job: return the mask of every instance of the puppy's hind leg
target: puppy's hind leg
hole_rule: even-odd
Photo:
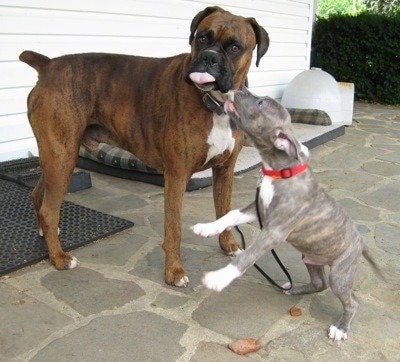
[[[285,290],[284,293],[288,295],[308,294],[313,293],[319,292],[325,289],[329,286],[327,278],[325,273],[324,266],[318,265],[314,265],[305,263],[310,276],[310,283],[308,284],[296,286],[293,287],[289,290]],[[286,283],[281,287],[286,288],[290,287],[290,283]]]
[[[332,291],[340,300],[343,306],[343,314],[337,323],[329,327],[328,334],[329,338],[337,341],[343,339],[343,340],[347,339],[347,335],[350,328],[350,325],[358,309],[359,302],[353,292],[353,287],[354,277],[357,266],[356,262],[351,263],[347,268],[343,269],[343,261],[340,265],[332,266],[330,273],[329,280]]]

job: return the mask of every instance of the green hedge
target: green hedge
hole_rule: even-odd
[[[355,98],[387,104],[400,104],[400,13],[393,15],[382,15],[367,13],[362,13],[356,16],[348,15],[334,15],[326,19],[318,18],[314,25],[312,41],[313,52],[312,50],[311,66],[322,68],[333,76],[338,81],[355,83]]]

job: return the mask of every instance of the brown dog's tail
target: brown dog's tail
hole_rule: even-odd
[[[373,258],[369,251],[369,249],[364,244],[364,250],[363,248],[362,254],[366,260],[367,260],[374,270],[374,271],[382,280],[386,281],[386,279],[376,262]]]
[[[34,68],[39,74],[39,76],[46,65],[50,62],[50,58],[41,54],[31,51],[25,51],[20,54],[19,59],[23,62],[24,62]]]

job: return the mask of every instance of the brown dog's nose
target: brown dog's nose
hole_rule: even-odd
[[[207,67],[213,67],[217,65],[218,63],[218,53],[217,53],[214,51],[207,51],[203,53],[202,58],[203,64]]]

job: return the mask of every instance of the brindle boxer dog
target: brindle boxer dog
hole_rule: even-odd
[[[251,62],[253,49],[257,48],[257,66],[269,47],[268,33],[253,19],[236,16],[218,7],[209,7],[196,15],[192,21],[190,31],[191,52],[167,58],[153,58],[112,54],[97,54],[93,53],[68,55],[52,59],[31,51],[24,51],[19,59],[37,70],[39,79],[28,98],[28,117],[37,141],[43,174],[32,194],[39,230],[44,236],[51,261],[57,269],[69,269],[77,266],[79,260],[62,250],[58,236],[58,227],[60,216],[60,206],[64,197],[77,160],[80,144],[95,150],[100,141],[128,150],[148,165],[163,172],[165,180],[165,236],[163,247],[166,256],[165,265],[165,283],[177,286],[188,286],[189,280],[184,271],[180,255],[182,204],[186,186],[193,173],[209,168],[213,170],[213,192],[217,219],[230,211],[234,164],[243,143],[243,132],[231,128],[229,116],[223,112],[223,102],[233,97],[232,91],[244,85]],[[220,235],[219,242],[221,247],[227,254],[233,254],[239,249],[230,231]]]

